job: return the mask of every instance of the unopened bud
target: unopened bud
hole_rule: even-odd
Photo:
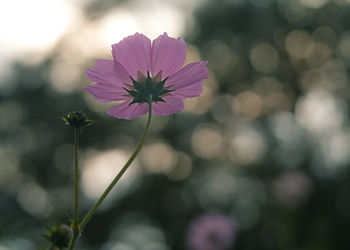
[[[69,112],[68,114],[63,116],[62,119],[66,125],[69,125],[81,131],[85,128],[95,123],[95,121],[88,118],[88,117],[84,112],[80,111],[72,111],[74,112]]]

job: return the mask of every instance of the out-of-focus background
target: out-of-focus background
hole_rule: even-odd
[[[117,1],[107,0],[5,0],[0,2],[0,250],[28,250],[51,246],[41,235],[45,233],[45,226],[52,226],[57,222],[69,223],[73,213],[73,132],[59,118],[68,111],[81,110],[99,122],[83,132],[80,143],[81,181],[81,214],[87,211],[128,158],[140,137],[145,125],[146,117],[126,121],[109,117],[105,112],[109,105],[99,103],[82,89],[90,84],[84,70],[94,65],[96,58],[112,59],[110,45],[135,32],[143,33],[152,39],[165,32],[174,37],[182,36],[188,44],[188,61],[208,60],[209,77],[199,98],[187,100],[184,111],[170,116],[153,118],[150,135],[138,158],[88,225],[78,243],[78,249],[127,250],[139,249],[156,250],[221,250],[225,249],[336,250],[350,249],[350,128],[349,124],[350,0],[182,0],[178,1],[144,0]]]

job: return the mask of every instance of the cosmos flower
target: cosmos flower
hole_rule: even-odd
[[[197,218],[190,224],[188,232],[188,245],[191,250],[225,250],[230,249],[233,245],[235,239],[236,231],[236,225],[234,221],[230,218],[222,214],[218,213],[210,213],[212,212],[203,214]]]
[[[207,61],[191,63],[183,67],[186,57],[187,50],[186,44],[182,38],[175,39],[170,37],[165,33],[152,41],[142,34],[137,33],[125,38],[117,44],[112,45],[113,60],[109,60],[103,59],[97,60],[94,67],[86,70],[88,78],[96,84],[84,88],[96,99],[102,102],[109,102],[122,101],[122,103],[108,109],[107,113],[115,117],[125,119],[131,119],[148,113],[149,109],[149,102],[152,101],[152,113],[158,115],[168,115],[179,111],[184,108],[183,99],[199,96],[202,90],[203,82],[208,76],[208,72],[206,67]]]

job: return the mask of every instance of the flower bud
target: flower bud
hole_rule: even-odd
[[[70,227],[64,224],[62,224],[56,223],[55,225],[51,227],[47,227],[47,233],[42,236],[48,240],[48,241],[52,243],[52,245],[60,249],[63,248],[68,247],[69,242],[71,237],[72,237],[72,231]]]
[[[69,112],[68,114],[63,116],[62,119],[66,125],[69,125],[75,128],[80,130],[80,132],[85,128],[95,123],[95,121],[88,118],[88,117],[84,112],[80,111],[72,111],[74,112]]]

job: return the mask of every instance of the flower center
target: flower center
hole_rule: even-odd
[[[132,81],[132,85],[126,84],[127,88],[123,88],[128,92],[127,96],[132,97],[133,101],[129,105],[136,103],[149,103],[150,101],[155,102],[166,102],[162,97],[167,95],[174,90],[169,89],[169,87],[164,87],[165,83],[168,78],[161,80],[162,72],[161,70],[156,76],[152,78],[147,70],[147,78],[139,71],[137,73],[137,81],[131,77],[130,77]]]

